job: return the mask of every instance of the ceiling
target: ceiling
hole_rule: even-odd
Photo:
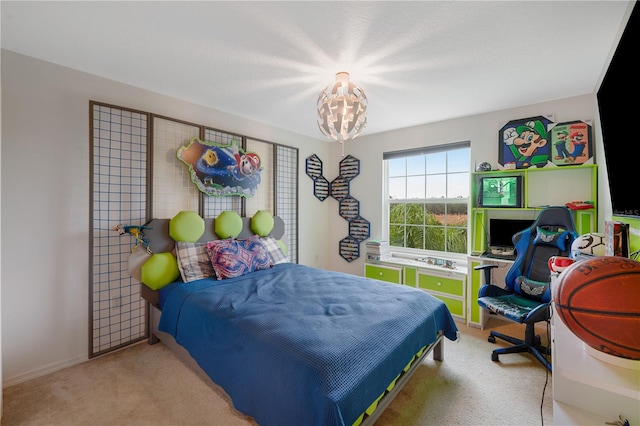
[[[630,12],[629,1],[428,1],[322,2],[300,1],[229,1],[54,2],[6,1],[0,2],[2,48],[306,135],[324,141],[316,123],[316,104],[319,92],[335,80],[335,72],[348,71],[352,81],[363,88],[368,98],[368,123],[363,135],[591,93],[595,91]]]

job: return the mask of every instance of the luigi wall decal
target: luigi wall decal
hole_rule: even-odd
[[[524,119],[510,121],[500,129],[499,134],[500,145],[499,150],[499,161],[505,169],[519,169],[533,167],[544,167],[549,160],[551,150],[551,146],[548,133],[548,126],[553,122],[549,119],[542,116],[537,116]]]
[[[568,133],[566,130],[560,130],[555,134],[557,135],[556,139],[553,144],[556,151],[554,158],[554,160],[562,160],[568,162],[571,155],[569,152],[567,147]]]
[[[559,166],[584,164],[589,162],[593,162],[592,135],[592,129],[590,121],[575,120],[574,121],[559,123],[550,128],[549,135],[553,151],[549,161]]]

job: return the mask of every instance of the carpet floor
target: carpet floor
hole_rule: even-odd
[[[51,374],[3,389],[3,426],[24,425],[130,425],[134,426],[159,425],[211,425],[215,426],[256,425],[253,419],[235,410],[229,397],[218,386],[204,381],[181,361],[162,343],[152,345],[142,342]],[[444,339],[444,361],[436,362],[430,357],[418,368],[415,374],[377,421],[375,426],[452,425],[553,425],[551,374],[530,354],[501,355],[500,362],[491,362],[491,351],[498,346],[507,346],[506,342],[488,343],[488,330],[481,330],[458,323],[462,337],[455,342]],[[488,327],[513,336],[522,336],[525,327],[491,318]],[[546,329],[540,329],[539,333],[546,342]]]

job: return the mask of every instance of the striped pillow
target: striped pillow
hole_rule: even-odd
[[[215,277],[215,273],[208,255],[205,242],[176,242],[176,254],[178,266],[182,279],[185,283],[196,280],[211,277]]]
[[[274,237],[269,236],[267,237],[261,237],[261,240],[270,258],[273,265],[281,263],[285,263],[289,262],[289,261],[284,254],[281,249],[278,243]]]

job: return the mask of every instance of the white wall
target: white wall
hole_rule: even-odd
[[[3,408],[3,394],[2,387],[3,389],[2,372],[2,315],[1,302],[0,304],[0,419],[2,418]],[[1,199],[1,185],[2,181],[1,168],[1,146],[2,148],[1,137],[0,140],[0,201]],[[1,110],[2,112],[1,101],[0,103],[0,135],[2,129]],[[1,293],[1,261],[0,264],[0,301],[2,300]],[[1,211],[0,209],[0,236],[1,234]],[[0,248],[0,259],[2,259],[1,252],[1,245]],[[0,62],[1,65],[1,59]],[[1,207],[1,201],[0,204]]]
[[[300,159],[299,179],[301,190],[299,196],[299,262],[310,266],[327,267],[329,253],[324,236],[329,225],[328,205],[317,202],[304,169],[304,160],[314,153],[327,160],[330,147],[320,134],[317,140],[122,84],[2,50],[1,64],[2,98],[1,219],[2,235],[1,307],[2,321],[1,337],[3,386],[8,386],[86,360],[88,356],[89,322],[89,179],[90,173],[89,100],[97,101],[172,117],[298,148]]]
[[[384,152],[471,140],[471,159],[472,167],[485,160],[496,166],[498,162],[498,130],[510,121],[535,116],[553,114],[555,123],[577,120],[591,120],[594,131],[596,164],[599,164],[599,223],[603,220],[603,214],[610,203],[607,187],[603,148],[599,142],[601,139],[595,94],[591,94],[514,109],[499,111],[430,124],[422,125],[369,136],[363,135],[345,144],[345,155],[352,155],[360,160],[361,174],[350,182],[351,195],[360,201],[360,214],[371,223],[371,238],[383,238],[382,225],[383,198],[380,192],[382,185],[382,157]],[[362,274],[364,270],[365,246],[361,244],[361,257],[351,262],[347,262],[338,255],[338,242],[348,234],[348,223],[338,215],[337,201],[330,199],[332,205],[329,213],[331,217],[329,249],[332,253],[329,268],[355,274]],[[333,178],[338,175],[337,166],[342,157],[339,146],[332,147],[332,159],[324,163],[332,167],[330,174]]]
[[[88,352],[89,228],[89,100],[160,114],[299,148],[299,210],[300,214],[299,247],[300,263],[361,275],[364,268],[364,244],[359,259],[347,263],[338,253],[338,242],[348,234],[347,222],[338,215],[338,202],[330,197],[321,202],[313,196],[313,183],[305,173],[305,158],[316,153],[323,162],[325,177],[330,181],[337,177],[341,154],[340,145],[325,143],[320,134],[317,140],[191,104],[3,50],[1,60],[2,95],[1,220],[2,235],[1,308],[2,385],[7,386],[86,360]],[[466,140],[472,143],[472,163],[483,161],[497,163],[498,129],[510,120],[544,114],[555,114],[556,122],[592,118],[597,129],[594,94],[542,104],[414,127],[381,134],[361,137],[346,143],[345,152],[360,159],[361,174],[351,181],[351,193],[360,203],[360,214],[371,223],[371,238],[382,237],[382,152]],[[595,135],[596,158],[602,158],[598,128]],[[600,176],[605,172],[602,161]]]

